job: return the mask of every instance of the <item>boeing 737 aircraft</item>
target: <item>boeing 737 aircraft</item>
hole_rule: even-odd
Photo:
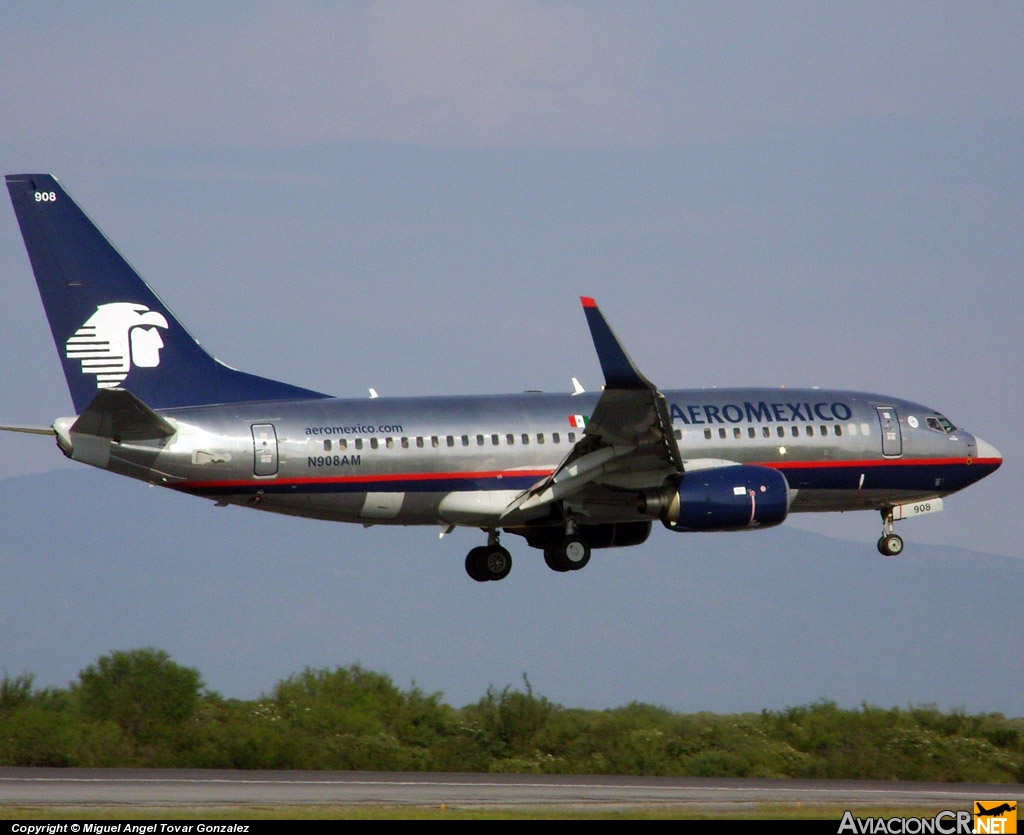
[[[587,565],[593,549],[642,544],[657,521],[673,532],[730,531],[777,526],[792,512],[875,510],[883,517],[879,552],[896,556],[904,547],[894,522],[941,509],[943,497],[971,485],[1000,467],[1000,452],[929,407],[898,398],[846,391],[775,389],[660,390],[639,371],[590,297],[581,300],[606,383],[600,393],[544,394],[344,400],[228,368],[206,353],[50,175],[8,175],[6,181],[77,414],[57,419],[50,430],[64,455],[86,464],[215,501],[298,516],[363,524],[470,526],[486,532],[486,542],[465,556],[466,572],[476,581],[502,580],[511,570],[510,552],[498,542],[501,532],[523,536],[555,572],[577,570]]]

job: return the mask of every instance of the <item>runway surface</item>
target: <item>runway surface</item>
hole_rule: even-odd
[[[0,815],[3,805],[117,805],[140,806],[358,805],[471,806],[617,805],[680,804],[719,809],[770,803],[828,804],[845,808],[865,805],[970,809],[974,799],[1018,798],[1024,795],[1024,785],[1001,785],[749,779],[655,778],[602,776],[454,774],[422,773],[88,769],[0,768]]]

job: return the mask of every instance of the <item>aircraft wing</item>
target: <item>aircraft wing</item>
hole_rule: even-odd
[[[517,498],[505,512],[505,517],[515,511],[527,511],[574,495],[593,485],[614,489],[636,490],[660,487],[668,477],[683,472],[683,464],[673,432],[669,412],[663,395],[635,366],[592,298],[582,297],[582,302],[605,379],[605,387],[581,438],[553,473]]]

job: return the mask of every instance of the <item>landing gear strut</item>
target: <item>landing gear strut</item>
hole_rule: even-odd
[[[510,552],[499,544],[499,535],[497,531],[488,531],[488,544],[471,549],[466,557],[465,566],[468,575],[474,580],[480,582],[495,581],[503,579],[510,573],[512,562]]]
[[[902,552],[904,545],[902,538],[893,531],[893,513],[891,508],[881,510],[883,522],[883,533],[877,544],[878,551],[884,556],[897,556]]]

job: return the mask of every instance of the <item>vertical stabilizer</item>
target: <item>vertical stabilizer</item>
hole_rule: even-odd
[[[52,176],[44,174],[7,175],[6,181],[76,411],[82,413],[100,390],[125,388],[153,409],[247,401],[322,398],[326,395],[231,369],[210,356],[184,328]]]

